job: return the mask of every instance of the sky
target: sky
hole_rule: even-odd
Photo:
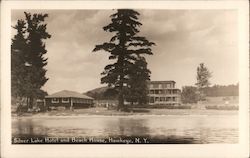
[[[177,89],[183,86],[193,86],[196,82],[196,71],[198,64],[203,63],[212,72],[211,85],[218,84],[222,85],[235,84],[239,82],[238,71],[238,47],[237,38],[238,34],[237,21],[237,12],[233,10],[150,10],[136,10],[140,13],[139,20],[143,25],[140,28],[140,35],[145,36],[148,40],[156,43],[156,46],[152,47],[154,55],[147,56],[148,67],[151,71],[151,80],[175,80]],[[79,92],[84,92],[106,85],[100,84],[101,73],[106,65],[111,62],[108,59],[109,53],[101,51],[97,52],[92,52],[96,44],[101,44],[109,41],[112,36],[111,33],[103,31],[102,27],[107,25],[111,22],[109,16],[116,10],[12,10],[11,19],[12,26],[15,25],[18,19],[24,19],[24,11],[35,13],[48,13],[49,17],[46,19],[47,27],[47,31],[53,36],[45,41],[46,45],[48,62],[46,69],[48,70],[46,75],[49,79],[43,88],[50,94],[62,90],[71,90]],[[16,32],[12,28],[12,38]]]

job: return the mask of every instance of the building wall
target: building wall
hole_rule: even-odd
[[[94,102],[95,106],[106,107],[112,105],[113,106],[118,105],[118,100],[95,100]]]
[[[73,107],[76,108],[84,108],[93,106],[93,104],[94,104],[92,99],[88,99],[78,98],[72,98]]]
[[[73,104],[73,107],[78,107],[76,108],[84,107],[88,107],[92,105],[93,105],[93,100],[91,99],[75,98],[46,98],[45,101],[47,107],[55,106],[53,107],[63,106],[67,108],[70,108],[71,104]],[[53,99],[55,99],[59,101],[57,102],[53,101]],[[68,99],[68,101],[64,100],[67,99]]]
[[[161,82],[150,82],[149,85],[149,104],[153,105],[160,104],[172,105],[176,105],[180,104],[181,100],[180,90],[175,88],[175,83],[174,81],[166,82],[168,81],[165,81]]]
[[[54,107],[62,106],[66,107],[70,107],[71,99],[72,98],[69,98],[69,102],[67,103],[62,102],[62,98],[56,98],[54,99],[58,99],[58,103],[55,102],[51,102],[53,101],[51,100],[55,98],[45,98],[45,103],[47,107],[56,106]]]

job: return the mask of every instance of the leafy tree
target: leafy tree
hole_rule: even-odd
[[[114,89],[109,88],[105,91],[104,91],[103,95],[104,97],[102,98],[109,100],[115,100],[115,99],[117,96],[117,91]]]
[[[44,56],[47,52],[45,45],[44,40],[51,37],[46,31],[46,24],[43,23],[48,14],[32,14],[24,12],[25,16],[25,20],[18,20],[17,25],[13,28],[17,30],[17,33],[12,40],[11,51],[11,59],[12,91],[12,95],[16,97],[25,97],[27,101],[29,108],[33,108],[33,100],[37,98],[43,98],[46,93],[41,89],[48,79],[45,75],[46,75],[46,69],[44,68],[47,64],[47,60]]]
[[[193,103],[197,103],[198,100],[197,87],[191,86],[185,86],[183,87],[182,88],[181,97],[182,103],[186,104],[187,103],[191,103],[189,104]]]
[[[140,14],[136,11],[128,9],[118,9],[116,13],[115,13],[110,16],[112,21],[108,26],[103,27],[104,31],[115,33],[113,37],[111,38],[109,42],[106,42],[100,45],[96,45],[93,51],[95,52],[101,50],[106,51],[110,53],[109,60],[115,60],[115,62],[106,66],[102,74],[101,83],[106,83],[110,86],[118,90],[118,110],[124,110],[124,100],[125,90],[128,85],[130,69],[139,58],[141,56],[145,54],[152,55],[152,51],[150,47],[155,44],[153,42],[149,42],[145,37],[138,36],[139,28],[142,24],[138,21],[138,17]]]
[[[205,67],[204,63],[201,63],[197,68],[197,77],[196,75],[197,81],[196,85],[198,88],[200,99],[198,100],[203,100],[205,99],[205,95],[203,91],[204,89],[204,88],[208,87],[211,83],[210,84],[209,80],[212,76],[212,73],[207,69],[209,68]]]

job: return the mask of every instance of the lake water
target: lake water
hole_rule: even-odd
[[[30,137],[35,138],[48,137],[71,138],[71,137],[84,138],[108,139],[112,138],[117,139],[123,139],[146,138],[149,140],[144,143],[185,143],[183,144],[192,143],[200,144],[215,143],[238,143],[238,118],[237,111],[217,111],[203,114],[191,113],[183,115],[142,115],[120,116],[103,116],[99,115],[79,116],[33,117],[28,117],[12,118],[12,134],[13,138],[17,138]],[[88,144],[92,142],[84,142]]]

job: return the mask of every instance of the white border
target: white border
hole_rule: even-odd
[[[89,157],[234,157],[249,157],[249,71],[249,48],[249,29],[248,31],[249,23],[249,18],[248,1],[153,1],[80,1],[3,1],[1,8],[1,72],[1,110],[1,122],[2,128],[1,130],[2,156],[7,158],[12,157],[24,158],[33,157]],[[10,68],[11,18],[11,9],[112,9],[114,8],[125,8],[148,9],[237,9],[239,17],[239,34],[238,38],[239,44],[239,62],[240,94],[239,127],[240,131],[239,144],[232,145],[228,144],[221,145],[221,144],[187,145],[11,145],[11,126],[10,105]]]

